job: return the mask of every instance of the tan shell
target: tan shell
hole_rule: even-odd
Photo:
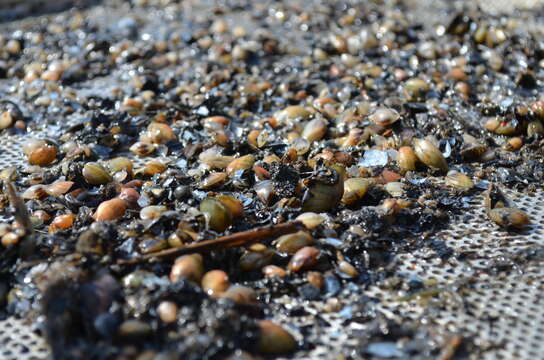
[[[413,139],[414,146],[414,150],[416,155],[421,162],[428,166],[432,168],[436,168],[447,172],[448,165],[446,160],[443,155],[437,147],[429,141],[420,139]]]

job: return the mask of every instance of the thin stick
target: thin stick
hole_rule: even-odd
[[[192,253],[198,253],[207,252],[212,250],[247,245],[273,237],[275,237],[295,232],[304,228],[304,226],[301,222],[295,221],[266,227],[237,233],[220,237],[215,239],[192,243],[182,247],[168,249],[148,254],[135,258],[127,260],[118,260],[118,264],[133,264],[145,261],[154,258],[169,258]]]
[[[28,211],[25,205],[23,200],[18,196],[16,190],[11,181],[7,180],[5,183],[6,190],[10,203],[14,210],[14,214],[15,218],[20,224],[28,234],[33,233],[33,228],[30,219]]]
[[[9,180],[5,180],[5,187],[10,203],[14,210],[14,214],[15,220],[25,229],[25,235],[19,246],[19,254],[21,258],[26,259],[33,255],[35,249],[36,243],[34,235],[34,230],[30,218],[28,210],[22,198],[18,196],[15,186]]]

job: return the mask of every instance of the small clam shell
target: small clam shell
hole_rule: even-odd
[[[345,260],[341,260],[338,264],[338,270],[344,275],[348,277],[354,278],[358,276],[359,276],[359,274],[356,268]]]
[[[469,190],[473,188],[474,184],[472,180],[466,175],[462,173],[456,172],[449,172],[448,175],[445,180],[446,185],[462,190]]]
[[[6,112],[0,113],[0,130],[6,129],[12,125],[14,121],[14,117],[13,113],[9,111],[4,111]]]
[[[326,134],[328,125],[326,121],[322,118],[318,118],[313,120],[306,124],[303,131],[301,136],[306,139],[310,143],[321,139]]]
[[[221,116],[213,116],[202,119],[203,126],[207,129],[213,131],[217,130],[221,130],[228,126],[230,122],[230,121],[227,117]]]
[[[351,178],[344,181],[344,192],[342,202],[348,205],[353,204],[363,198],[369,188],[373,184],[373,180],[366,178]]]
[[[497,134],[510,136],[519,134],[522,129],[522,125],[514,121],[504,121],[497,118],[487,120],[484,124],[484,127],[488,130]]]
[[[51,145],[44,145],[31,151],[28,157],[29,164],[34,165],[43,166],[51,164],[56,158],[57,154],[57,150],[55,146]]]
[[[40,184],[35,185],[31,186],[24,191],[21,196],[24,199],[40,199],[45,198],[48,194],[45,186]]]
[[[53,196],[58,196],[62,195],[66,193],[70,190],[74,183],[75,182],[69,181],[59,181],[45,187],[46,192],[50,195]]]
[[[153,153],[156,149],[155,145],[147,142],[135,142],[129,149],[133,154],[139,157],[144,157],[149,155]]]
[[[311,212],[306,212],[301,214],[295,219],[298,221],[302,222],[307,229],[314,229],[326,220],[324,216]]]
[[[208,175],[201,183],[199,187],[201,189],[206,190],[215,187],[217,187],[225,183],[225,182],[228,178],[228,174],[225,172],[216,172]]]
[[[265,276],[268,277],[278,277],[282,278],[286,276],[286,271],[282,268],[278,266],[274,265],[268,265],[264,267],[263,267],[262,271]]]
[[[107,161],[107,165],[114,173],[117,172],[125,170],[127,173],[131,174],[133,169],[133,162],[129,159],[125,157],[116,157],[118,158],[114,158]]]
[[[229,288],[230,284],[228,274],[221,270],[212,270],[205,273],[203,277],[201,283],[202,288],[209,296],[216,297],[225,292]]]
[[[418,160],[416,155],[413,149],[409,146],[404,146],[399,148],[397,158],[397,163],[402,174],[408,171],[416,171],[416,164]]]
[[[437,147],[429,141],[420,139],[413,139],[414,146],[414,150],[416,155],[421,162],[430,167],[439,169],[445,171],[449,168],[446,160],[443,155]]]
[[[118,198],[113,198],[115,199],[108,200],[101,203],[98,207],[94,216],[96,221],[109,221],[116,220],[124,215],[127,207],[125,201]]]
[[[345,170],[342,166],[334,165],[330,169],[335,172],[338,176],[337,182],[334,184],[324,184],[320,182],[317,182],[310,187],[305,195],[302,206],[302,210],[305,212],[325,212],[337,206],[342,198],[344,191],[344,182]]]
[[[231,161],[228,165],[226,169],[227,173],[231,174],[239,170],[248,170],[252,168],[255,162],[255,156],[253,155],[246,155],[241,157],[240,157]]]
[[[541,121],[537,120],[530,122],[527,127],[527,136],[530,137],[537,135],[543,135],[544,133],[544,127]]]
[[[319,272],[315,271],[309,271],[306,276],[308,283],[319,289],[322,289],[324,284],[324,279],[323,275]]]
[[[176,321],[177,317],[178,308],[176,304],[174,302],[168,301],[163,301],[158,305],[157,310],[157,315],[158,313],[160,319],[165,323],[172,323]]]
[[[264,181],[257,182],[254,186],[254,190],[260,200],[266,205],[270,204],[271,201],[274,196],[274,189],[273,184],[271,180],[262,180]]]
[[[261,130],[257,130],[255,129],[250,131],[247,137],[248,144],[249,144],[254,148],[258,148],[257,138],[258,138],[261,132]]]
[[[298,105],[293,105],[295,106],[290,106],[280,111],[275,114],[274,118],[276,118],[278,122],[282,122],[283,123],[289,120],[302,119],[306,120],[310,117],[311,113],[303,107]]]
[[[138,206],[137,202],[140,196],[138,192],[138,191],[133,188],[123,188],[120,193],[118,198],[126,202],[129,207],[133,208]]]
[[[396,122],[400,119],[400,114],[396,110],[388,108],[383,107],[377,109],[373,114],[369,116],[369,120],[380,126],[386,127],[390,126]]]
[[[530,219],[528,215],[522,211],[518,209],[507,207],[498,207],[488,211],[488,214],[491,220],[492,220],[500,226],[506,228],[512,228],[521,229],[530,223]]]
[[[156,122],[151,122],[148,127],[145,136],[147,137],[154,143],[160,144],[175,140],[176,136],[172,129],[168,124]]]
[[[202,278],[204,274],[204,268],[202,256],[199,254],[183,255],[177,259],[172,267],[169,278],[172,282],[176,282],[181,279],[185,278],[196,283],[200,283]]]
[[[277,250],[282,253],[293,254],[303,247],[312,245],[314,242],[314,238],[308,233],[304,231],[301,231],[291,234],[284,235],[275,240],[275,245]]]
[[[257,350],[262,353],[267,354],[278,354],[287,353],[293,351],[297,348],[297,343],[293,336],[287,331],[280,326],[270,321],[262,320],[258,322],[260,333],[257,345]]]
[[[265,266],[270,264],[275,254],[274,250],[266,248],[259,251],[248,251],[243,254],[239,260],[239,266],[241,270],[246,271],[250,271],[259,270]]]
[[[418,78],[413,78],[406,81],[404,88],[404,92],[406,97],[408,101],[423,101],[430,90],[429,84],[422,79]]]
[[[511,137],[513,138],[509,138],[505,144],[503,145],[503,149],[509,151],[516,151],[520,149],[523,145],[523,140],[519,137]]]
[[[46,141],[41,139],[29,139],[29,140],[25,142],[22,146],[22,150],[25,155],[29,156],[31,152],[37,149],[46,145],[47,145]]]
[[[221,298],[229,299],[237,303],[257,303],[257,295],[255,291],[251,288],[245,286],[239,285],[231,285],[227,290],[220,295],[220,299]]]
[[[210,168],[213,169],[226,169],[228,165],[234,161],[234,158],[231,156],[225,156],[221,155],[215,148],[211,148],[199,154],[199,160]]]
[[[205,214],[208,221],[209,227],[213,230],[218,232],[222,232],[230,226],[232,222],[233,218],[232,214],[226,206],[220,201],[214,198],[209,197],[200,202],[200,211]]]
[[[229,211],[233,218],[234,219],[242,218],[244,215],[244,209],[243,205],[240,200],[232,196],[223,194],[222,194],[215,196],[215,199],[219,200]]]
[[[88,163],[83,167],[82,174],[84,178],[85,178],[86,182],[92,185],[99,185],[106,184],[113,181],[113,177],[108,173],[106,169],[97,163]]]
[[[312,247],[307,246],[300,249],[294,254],[290,261],[287,268],[291,271],[296,272],[300,271],[305,270],[312,267],[317,264],[318,259],[320,252],[318,248]]]
[[[310,149],[310,141],[303,137],[300,137],[292,141],[292,148],[296,151],[297,155],[301,156],[307,153]]]
[[[395,197],[402,197],[404,194],[404,184],[400,182],[391,182],[384,185],[385,190],[392,196]]]
[[[355,146],[359,145],[367,140],[368,136],[365,136],[365,131],[361,129],[357,128],[354,128],[350,129],[347,136],[342,138],[338,139],[341,140],[338,144],[341,148],[347,148],[345,147]]]
[[[166,206],[156,205],[152,205],[144,207],[140,211],[140,218],[143,220],[149,220],[157,218],[163,213],[167,210]]]
[[[163,161],[157,160],[152,160],[148,162],[142,167],[135,171],[135,174],[140,174],[146,177],[151,177],[157,174],[160,174],[167,170],[167,165],[162,162]]]
[[[60,215],[54,218],[49,227],[49,232],[54,232],[58,230],[65,230],[71,228],[73,224],[76,217],[74,214],[67,214],[63,215]]]

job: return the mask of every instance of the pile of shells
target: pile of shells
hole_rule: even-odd
[[[393,256],[423,245],[420,240],[443,228],[463,207],[466,197],[486,192],[487,217],[505,231],[522,231],[532,220],[504,196],[502,187],[536,187],[544,175],[542,158],[544,102],[540,97],[544,59],[542,44],[533,34],[516,32],[513,20],[471,12],[451,14],[448,24],[424,28],[399,3],[316,1],[300,7],[277,1],[270,8],[259,2],[226,2],[189,12],[184,1],[132,1],[129,14],[111,23],[103,9],[125,15],[129,3],[116,1],[83,10],[43,17],[28,27],[24,21],[4,24],[0,28],[0,115],[1,137],[24,136],[23,163],[1,169],[0,207],[7,220],[0,224],[0,313],[44,319],[42,327],[56,359],[89,355],[111,358],[172,359],[252,358],[265,354],[293,356],[320,343],[319,337],[270,321],[278,311],[272,300],[284,297],[297,301],[327,301],[326,311],[338,312],[342,307],[337,295],[353,286],[365,287],[387,279]],[[357,320],[370,323],[375,315]],[[244,21],[235,21],[240,8]]]

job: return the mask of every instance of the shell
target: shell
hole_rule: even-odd
[[[224,194],[221,194],[214,197],[218,200],[228,209],[233,219],[238,219],[243,217],[244,215],[244,210],[243,205],[240,200],[232,196]]]
[[[177,317],[178,308],[176,304],[174,302],[168,301],[162,301],[158,306],[156,311],[159,316],[160,319],[165,323],[172,323],[176,321]]]
[[[270,204],[271,201],[274,196],[274,189],[273,182],[270,180],[262,180],[264,181],[257,182],[254,186],[254,190],[258,198],[266,205]]]
[[[294,106],[289,106],[280,111],[276,113],[274,117],[280,122],[285,122],[289,120],[301,119],[305,120],[310,117],[311,113],[303,107],[298,105],[292,105]]]
[[[304,138],[310,143],[321,139],[326,134],[328,125],[326,121],[321,118],[317,118],[307,123],[301,135]]]
[[[390,126],[396,122],[400,119],[400,114],[396,110],[388,108],[383,107],[377,109],[373,114],[368,117],[368,119],[376,124],[381,126],[386,127]]]
[[[118,198],[113,198],[115,199],[108,200],[101,203],[98,207],[94,216],[95,221],[111,221],[116,220],[123,216],[124,216],[127,207],[126,202]]]
[[[251,288],[245,286],[239,285],[231,285],[228,289],[219,296],[220,298],[229,299],[237,303],[257,303],[257,295],[255,291]]]
[[[114,180],[113,178],[107,171],[103,166],[97,163],[88,163],[83,167],[82,174],[84,178],[85,178],[86,182],[92,185],[99,185],[106,184]]]
[[[351,205],[362,199],[374,181],[368,178],[351,178],[344,181],[344,193],[342,198],[342,202],[347,205]]]
[[[129,159],[125,157],[117,157],[107,161],[107,165],[113,172],[117,172],[125,170],[127,173],[131,174],[133,169],[133,162]]]
[[[425,99],[425,97],[430,90],[429,84],[425,80],[418,78],[413,78],[406,81],[404,88],[404,93],[408,101],[421,101]]]
[[[54,218],[50,226],[49,227],[49,232],[54,232],[58,230],[65,230],[71,228],[73,224],[76,217],[76,215],[74,214],[63,214],[65,215],[60,215]]]
[[[133,154],[139,157],[143,157],[147,156],[151,154],[155,151],[156,148],[154,144],[149,143],[140,141],[133,144],[129,149]]]
[[[291,234],[284,235],[275,240],[275,245],[277,250],[282,253],[293,254],[303,247],[311,245],[314,243],[314,238],[308,233],[304,231],[301,231]]]
[[[307,229],[314,229],[326,220],[324,216],[317,214],[313,212],[306,212],[301,214],[295,219],[298,221],[302,222]]]
[[[148,138],[152,143],[160,144],[175,140],[176,136],[173,130],[168,124],[156,122],[149,123],[146,133],[145,131],[144,137]]]
[[[258,323],[260,333],[257,344],[257,350],[262,353],[267,354],[280,354],[294,351],[297,347],[296,341],[291,334],[280,326],[270,321],[264,320],[260,320]]]
[[[246,155],[233,160],[229,163],[226,169],[227,173],[231,174],[239,170],[248,170],[252,168],[255,162],[255,156],[250,154],[251,155]]]
[[[338,270],[344,275],[348,277],[354,278],[358,276],[359,276],[359,274],[356,268],[345,260],[341,260],[338,264]]]
[[[327,184],[323,183],[318,180],[308,188],[303,200],[302,209],[303,212],[325,212],[336,207],[342,198],[344,191],[344,185],[345,169],[341,166],[335,165],[329,168],[337,178],[335,184]]]
[[[232,214],[226,206],[222,202],[215,198],[209,197],[200,202],[200,211],[205,214],[208,222],[209,227],[213,230],[218,232],[222,232],[228,228],[231,225],[233,218]]]
[[[414,150],[416,155],[420,161],[429,167],[439,169],[443,171],[447,171],[448,165],[446,160],[443,155],[437,147],[429,141],[420,139],[413,139],[414,146]]]
[[[311,247],[307,246],[300,249],[294,254],[290,261],[287,268],[291,271],[296,272],[300,271],[305,270],[312,267],[317,264],[318,258],[320,254],[319,248]]]
[[[530,219],[528,215],[522,211],[518,209],[507,207],[500,207],[489,210],[488,214],[491,220],[492,220],[500,226],[506,228],[512,228],[521,229],[530,223]]]
[[[230,284],[228,274],[221,270],[212,270],[205,273],[203,277],[201,283],[202,288],[209,296],[216,297],[225,292],[229,288]]]
[[[404,146],[399,148],[397,158],[397,163],[400,170],[403,174],[409,171],[416,171],[416,164],[418,159],[412,147],[408,146]]]
[[[282,268],[278,266],[274,265],[268,265],[264,267],[263,267],[262,271],[265,277],[278,277],[282,278],[287,275],[286,271]]]
[[[204,269],[202,256],[199,254],[192,254],[190,255],[185,255],[178,258],[173,265],[170,273],[169,277],[172,282],[176,282],[181,279],[185,278],[196,283],[200,283],[202,278],[204,274]]]
[[[225,172],[216,172],[209,174],[201,183],[199,187],[199,188],[204,190],[209,189],[214,187],[218,187],[225,183],[225,182],[228,178],[228,174]]]
[[[74,183],[75,182],[69,181],[59,181],[54,183],[53,183],[45,187],[45,190],[49,195],[54,196],[58,196],[62,195],[66,193],[70,190]]]
[[[51,145],[44,145],[33,150],[29,153],[28,158],[29,164],[34,165],[43,166],[51,164],[56,158],[57,154],[57,150],[55,146]]]
[[[151,205],[145,207],[140,210],[140,218],[143,220],[151,220],[160,217],[161,214],[167,211],[167,207],[166,206],[158,205]]]
[[[466,175],[462,173],[456,172],[449,172],[448,175],[445,180],[446,185],[462,190],[469,190],[473,188],[474,184],[472,180]]]
[[[31,186],[24,191],[21,196],[24,199],[40,199],[45,198],[48,194],[45,186],[40,184],[35,185]]]
[[[269,248],[265,248],[260,251],[248,251],[244,253],[241,257],[239,261],[239,267],[244,271],[248,271],[259,270],[265,266],[270,264],[275,254],[273,250]]]

